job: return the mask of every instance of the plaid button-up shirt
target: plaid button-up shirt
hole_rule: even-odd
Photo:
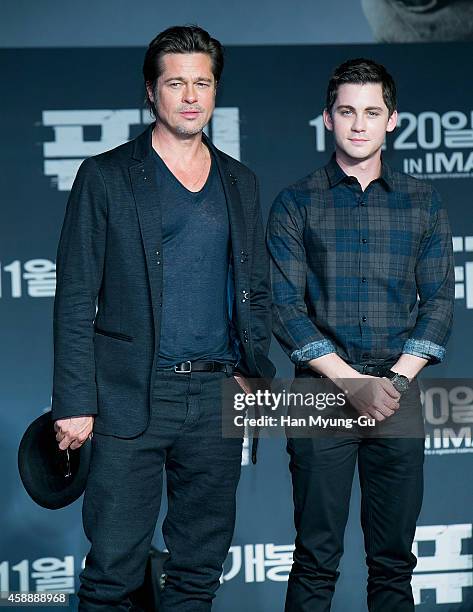
[[[298,365],[333,351],[350,364],[377,363],[396,360],[403,352],[428,359],[432,363],[441,361],[445,353],[445,345],[451,330],[454,300],[454,271],[452,241],[448,220],[438,194],[431,185],[395,171],[383,162],[381,176],[363,191],[356,178],[347,176],[332,156],[331,162],[279,193],[272,207],[268,227],[267,242],[271,258],[273,294],[273,331],[286,353]]]

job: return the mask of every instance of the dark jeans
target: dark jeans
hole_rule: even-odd
[[[353,476],[357,459],[362,496],[361,517],[368,569],[368,609],[372,612],[414,612],[414,606],[410,582],[416,559],[411,550],[423,494],[424,439],[411,437],[373,437],[348,434],[336,437],[288,438],[295,510],[294,514],[297,533],[293,567],[289,577],[285,612],[329,612],[339,572],[337,570],[343,551],[343,538],[348,515]],[[402,400],[397,418],[412,422],[414,431],[418,432],[422,416],[417,383]]]
[[[83,504],[84,530],[92,545],[80,577],[81,585],[78,593],[80,611],[130,610],[129,595],[142,585],[148,555],[160,507],[164,466],[167,474],[168,511],[163,527],[163,535],[171,557],[165,565],[166,584],[162,597],[162,610],[166,612],[206,612],[210,610],[233,533],[235,516],[235,495],[240,474],[242,439],[223,439],[221,432],[221,386],[226,377],[225,373],[205,373],[179,374],[172,372],[158,372],[149,425],[143,434],[131,440],[94,434],[92,461]]]

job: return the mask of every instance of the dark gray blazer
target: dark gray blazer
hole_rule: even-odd
[[[96,415],[94,428],[97,432],[124,437],[134,437],[146,429],[149,417],[150,393],[153,387],[160,339],[163,255],[162,250],[160,191],[151,154],[152,125],[136,139],[105,153],[86,159],[80,167],[70,194],[57,254],[57,285],[54,309],[54,373],[52,411],[52,419],[89,414]],[[229,216],[232,248],[231,263],[234,293],[233,321],[240,340],[242,356],[239,368],[248,377],[272,378],[275,369],[267,357],[271,335],[271,303],[267,255],[264,244],[262,220],[256,178],[248,168],[220,151],[205,139],[215,156],[225,192]],[[191,300],[182,308],[192,308]]]

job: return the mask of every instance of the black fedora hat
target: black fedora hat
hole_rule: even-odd
[[[21,479],[26,490],[32,499],[41,506],[50,509],[57,509],[65,507],[80,497],[85,488],[90,465],[91,443],[88,439],[79,449],[62,451],[59,448],[50,411],[43,414],[31,423],[22,437],[18,452],[18,466]]]

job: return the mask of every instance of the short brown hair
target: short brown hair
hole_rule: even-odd
[[[338,66],[334,71],[328,85],[326,99],[326,109],[330,114],[337,96],[339,86],[343,84],[352,83],[356,84],[377,83],[382,84],[383,99],[389,111],[389,117],[396,110],[397,102],[396,86],[394,80],[383,65],[379,64],[372,60],[363,58],[355,58],[347,61]]]
[[[207,31],[195,25],[188,26],[173,26],[158,34],[150,43],[144,58],[143,71],[145,86],[150,85],[154,92],[157,80],[162,72],[162,56],[169,53],[204,53],[209,55],[212,63],[212,70],[216,83],[220,80],[224,65],[223,48],[219,41],[211,37]],[[146,104],[155,117],[156,111],[148,96],[146,96]]]

